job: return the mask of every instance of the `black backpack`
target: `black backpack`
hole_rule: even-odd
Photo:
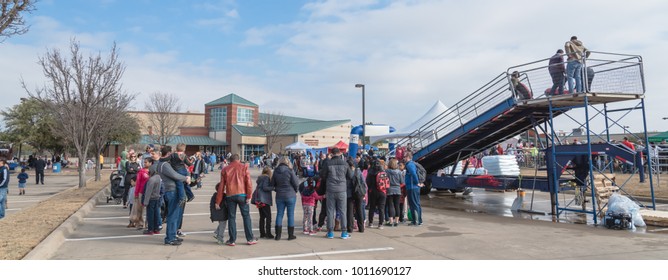
[[[362,175],[359,169],[355,169],[355,172],[353,181],[353,185],[354,193],[355,197],[361,198],[365,196],[367,192],[367,187],[362,177]]]

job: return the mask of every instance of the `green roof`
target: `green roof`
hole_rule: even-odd
[[[169,145],[175,145],[179,143],[185,143],[186,145],[205,146],[223,146],[228,144],[224,141],[216,140],[206,136],[178,136],[174,135],[170,140]],[[152,144],[158,143],[152,139],[149,135],[143,135],[139,143],[143,145]]]
[[[289,123],[309,122],[320,122],[323,120],[320,120],[304,118],[289,116],[284,116]],[[266,115],[271,115],[267,113],[259,113],[259,117],[261,118]]]
[[[664,139],[668,140],[668,130],[667,132],[663,132],[652,136],[648,137],[648,141],[651,142],[660,142],[664,140]]]
[[[232,127],[242,135],[245,136],[265,136],[265,133],[259,128],[260,127],[254,126],[233,125]]]
[[[317,120],[302,118],[295,117],[285,116],[290,126],[286,131],[280,135],[297,135],[304,134],[328,128],[335,126],[344,124],[350,122],[350,120],[339,120],[327,121]],[[233,125],[233,128],[238,131],[241,135],[246,136],[265,136],[264,132],[260,128],[256,126],[251,127],[247,126],[237,125]]]
[[[308,133],[328,128],[335,126],[344,124],[351,121],[347,120],[335,120],[331,121],[318,121],[302,122],[292,123],[291,127],[282,135],[296,135]]]
[[[205,106],[227,105],[232,104],[242,105],[254,107],[258,107],[258,105],[243,98],[233,93],[232,93],[218,99],[205,104]]]

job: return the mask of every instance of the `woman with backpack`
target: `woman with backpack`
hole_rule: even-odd
[[[388,226],[398,227],[400,212],[401,186],[405,184],[405,179],[403,174],[399,167],[397,159],[390,159],[386,172],[389,178],[389,188],[387,191],[387,200],[389,216]]]
[[[384,215],[386,200],[386,192],[389,187],[389,179],[380,160],[376,159],[372,162],[366,181],[369,191],[369,207],[368,226],[373,228],[373,220],[375,212],[378,211],[379,217],[378,229],[383,229]]]

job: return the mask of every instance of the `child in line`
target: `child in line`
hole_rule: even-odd
[[[261,174],[256,181],[256,189],[254,193],[255,199],[255,204],[258,210],[260,216],[259,223],[260,238],[274,239],[276,237],[271,232],[271,225],[272,221],[271,216],[271,207],[273,203],[272,196],[272,192],[274,188],[270,183],[272,173],[272,169],[268,167],[264,167]]]
[[[25,188],[27,180],[29,177],[29,175],[25,172],[25,168],[22,168],[21,171],[22,172],[18,174],[17,178],[19,181],[18,180],[19,195],[25,195]]]
[[[147,229],[142,233],[148,235],[159,234],[162,221],[160,211],[160,203],[162,195],[161,192],[161,179],[155,168],[149,168],[149,178],[145,185],[142,204],[146,207],[146,225]],[[154,161],[152,158],[148,158],[144,161],[152,165]]]
[[[143,229],[144,225],[144,205],[140,202],[143,202],[143,198],[145,191],[145,187],[150,177],[149,174],[149,169],[153,162],[153,158],[145,158],[142,163],[143,167],[138,171],[136,178],[136,185],[135,189],[133,193],[130,194],[134,196],[134,201],[137,202],[132,212],[133,221],[138,229]]]
[[[131,215],[133,214],[134,196],[130,195],[128,199],[128,206],[130,210],[129,213],[129,223],[127,227],[131,228],[136,226],[136,223],[134,221],[134,217]],[[130,181],[130,186],[129,193],[133,194],[136,186],[136,178],[131,178]],[[136,213],[136,208],[135,211]]]
[[[316,184],[312,177],[310,177],[300,185],[300,189],[303,209],[303,234],[308,235],[315,235],[316,233],[313,221],[314,211],[315,204],[317,200],[321,200],[322,198],[315,190]]]

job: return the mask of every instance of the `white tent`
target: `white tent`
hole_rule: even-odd
[[[370,137],[371,143],[375,143],[381,141],[394,138],[402,138],[407,136],[414,132],[420,128],[427,123],[431,121],[438,116],[443,116],[448,113],[443,113],[449,110],[439,99],[424,115],[409,125],[392,133]],[[429,127],[438,127],[439,125],[448,120],[443,119],[433,124]]]
[[[304,150],[312,148],[308,145],[304,143],[300,142],[297,142],[290,144],[285,147],[285,150]]]

